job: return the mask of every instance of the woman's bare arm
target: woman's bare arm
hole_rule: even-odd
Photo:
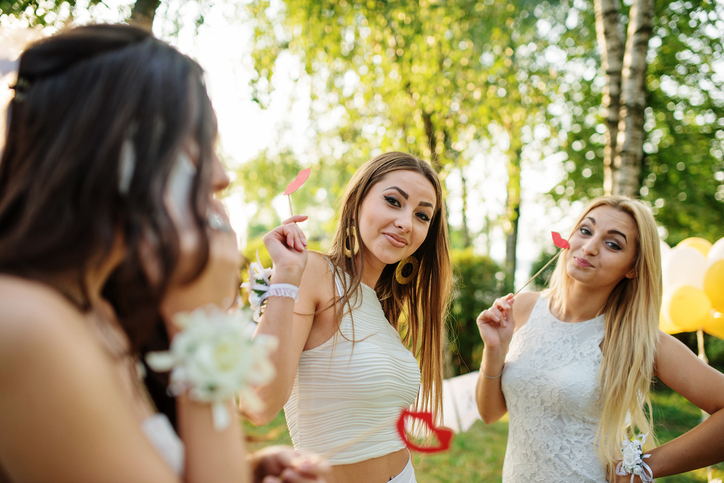
[[[323,288],[328,288],[326,280],[330,280],[331,275],[329,267],[321,255],[311,253],[299,286],[298,302],[294,303],[291,299],[278,297],[270,298],[256,333],[276,336],[279,340],[279,348],[271,357],[277,372],[275,380],[256,391],[265,403],[265,410],[261,413],[249,414],[249,419],[256,424],[268,424],[282,408],[291,393],[301,356],[310,334]]]
[[[650,451],[651,456],[645,460],[652,469],[655,478],[682,473],[724,461],[724,374],[709,366],[696,357],[694,353],[681,342],[669,335],[662,332],[660,336],[655,365],[657,375],[661,381],[701,409],[710,414],[709,418],[691,430],[677,438]],[[629,475],[625,481],[631,480]],[[618,481],[624,481],[621,476]]]
[[[501,377],[512,334],[526,322],[538,297],[538,293],[522,293],[515,297],[511,295],[497,299],[491,308],[482,312],[477,321],[480,332],[485,344],[481,367],[476,386],[476,400],[481,417],[487,425],[497,421],[507,413],[507,406],[501,386]]]

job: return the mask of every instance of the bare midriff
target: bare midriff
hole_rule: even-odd
[[[390,454],[356,463],[343,465],[336,465],[332,467],[332,478],[328,480],[331,483],[385,483],[402,472],[409,460],[410,456],[406,448]]]

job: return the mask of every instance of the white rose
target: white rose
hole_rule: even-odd
[[[250,292],[249,290],[249,303],[252,310],[256,310],[260,307],[261,297],[255,291],[251,290]]]
[[[162,372],[172,368],[170,389],[173,394],[178,395],[188,391],[189,397],[194,400],[212,403],[214,422],[217,429],[224,429],[230,422],[224,403],[238,393],[243,395],[252,393],[247,386],[267,383],[274,375],[274,367],[268,359],[269,354],[276,349],[276,339],[270,336],[260,337],[258,341],[252,341],[245,333],[248,317],[241,314],[228,314],[215,309],[200,309],[191,313],[179,314],[174,321],[184,329],[173,338],[169,352],[150,353],[146,359],[151,367]]]
[[[623,464],[625,468],[630,468],[634,465],[636,461],[637,453],[636,449],[630,444],[624,444],[622,449],[623,455]]]

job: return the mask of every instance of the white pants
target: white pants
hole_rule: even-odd
[[[413,466],[411,460],[411,454],[407,464],[400,474],[389,480],[389,483],[417,483],[415,478],[415,474]]]

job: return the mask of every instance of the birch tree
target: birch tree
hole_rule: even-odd
[[[621,78],[623,66],[624,46],[624,35],[620,20],[620,2],[616,0],[594,0],[597,38],[601,57],[601,64],[606,76],[606,81],[604,86],[602,103],[606,120],[606,134],[607,140],[603,160],[604,182],[604,191],[608,193],[612,192],[613,184],[613,160],[616,154],[618,131],[621,89]]]
[[[724,7],[721,3],[704,0],[657,0],[651,22],[653,29],[648,45],[648,61],[646,67],[646,106],[643,111],[643,157],[637,179],[639,183],[634,194],[651,205],[666,241],[672,246],[687,237],[699,236],[714,240],[724,236],[724,77],[719,73],[724,57],[724,39],[720,34],[724,19]],[[588,199],[604,194],[604,159],[609,145],[607,114],[603,109],[610,69],[600,68],[597,75],[577,79],[566,98],[566,110],[571,116],[565,148],[566,177],[549,194],[559,204]],[[570,29],[566,39],[573,47],[568,50],[567,65],[578,62],[605,67],[606,49],[600,48],[601,59],[597,58],[596,38],[585,36],[579,24]],[[574,8],[580,9],[579,17],[592,26],[596,23],[592,6],[579,1]],[[620,27],[630,13],[624,4],[618,14]],[[573,51],[580,47],[583,55],[577,57]],[[596,6],[599,12],[607,10]]]
[[[596,0],[594,5],[596,14],[596,27],[602,66],[606,73],[606,84],[604,88],[603,105],[606,112],[607,130],[607,145],[604,152],[604,192],[617,194],[633,197],[638,196],[641,185],[641,167],[645,135],[644,130],[644,111],[646,107],[646,75],[648,46],[652,31],[652,21],[654,13],[654,0],[634,0],[630,10],[625,49],[622,49],[623,39],[619,4],[618,0]]]
[[[614,160],[613,185],[612,193],[632,197],[638,196],[641,185],[641,174],[644,138],[644,111],[646,107],[646,78],[648,46],[652,31],[652,20],[654,12],[654,0],[634,0],[630,11],[628,32],[622,72],[621,105],[616,156]]]

